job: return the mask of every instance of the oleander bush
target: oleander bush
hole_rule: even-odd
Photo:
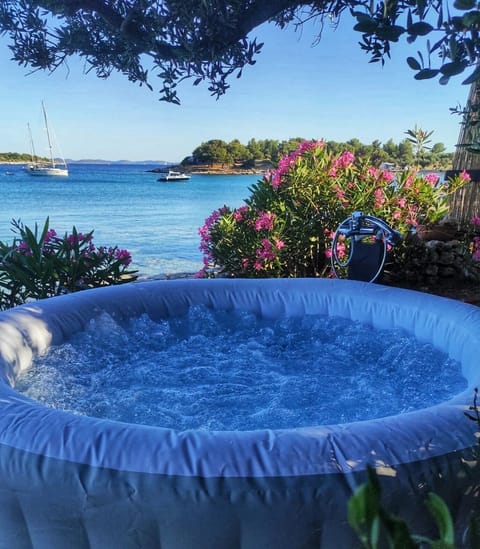
[[[294,151],[281,159],[276,170],[270,172],[250,188],[251,195],[242,206],[234,209],[225,206],[213,212],[199,231],[201,239],[200,248],[204,256],[204,267],[198,276],[211,276],[217,274],[241,277],[320,277],[330,275],[330,249],[333,235],[338,225],[355,210],[381,218],[397,230],[405,234],[421,223],[434,223],[442,219],[448,211],[448,196],[470,179],[465,172],[444,183],[440,183],[436,175],[431,174],[424,178],[411,171],[392,172],[374,167],[363,161],[356,161],[354,155],[348,150],[339,155],[329,153],[323,141],[305,141]]]
[[[93,231],[85,234],[73,227],[72,231],[61,236],[53,229],[49,228],[49,219],[47,218],[41,231],[36,223],[33,230],[26,226],[19,220],[12,220],[12,229],[15,235],[12,243],[0,242],[0,309],[6,309],[30,301],[95,287],[124,283],[136,278],[136,272],[128,269],[131,262],[130,252],[115,247],[96,247],[93,243]]]

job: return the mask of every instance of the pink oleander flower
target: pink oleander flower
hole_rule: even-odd
[[[77,244],[87,243],[91,241],[93,239],[93,235],[91,234],[84,234],[80,232],[79,233],[73,234],[68,235],[66,238],[67,243],[72,247],[73,247]]]
[[[281,184],[283,176],[296,164],[298,160],[305,152],[318,148],[324,148],[326,144],[322,141],[305,141],[300,144],[296,150],[282,157],[279,162],[276,170],[269,171],[265,175],[265,179],[270,182],[274,189],[278,189]]]
[[[71,246],[74,246],[78,241],[78,237],[73,234],[69,235],[68,234],[66,241],[67,239],[67,243]]]
[[[439,180],[439,176],[438,175],[433,173],[428,173],[430,174],[425,175],[424,180],[428,183],[433,187],[437,184]]]
[[[300,155],[309,150],[311,150],[319,148],[321,149],[325,147],[325,142],[321,140],[317,141],[303,141],[299,146],[297,149],[298,154]]]
[[[325,229],[324,232],[324,233],[328,239],[333,240],[334,237],[336,233],[336,231],[333,231],[329,229]]]
[[[349,151],[346,151],[343,153],[334,161],[333,166],[334,168],[338,168],[345,169],[350,166],[353,162],[355,158],[354,154]]]
[[[243,218],[245,213],[248,212],[249,208],[248,206],[241,206],[234,211],[233,214],[234,219],[238,222],[242,221]]]
[[[276,248],[279,249],[283,249],[285,247],[285,243],[281,240],[277,240],[275,244]]]
[[[398,206],[401,208],[405,208],[406,204],[406,199],[404,198],[399,198],[397,201]]]
[[[45,235],[44,242],[45,243],[49,243],[57,234],[55,230],[56,229],[49,229]]]
[[[480,216],[475,216],[471,219],[471,223],[475,226],[480,226]]]
[[[220,219],[223,213],[227,213],[229,209],[225,206],[217,210],[213,211],[206,219],[203,226],[198,229],[198,233],[200,236],[200,242],[199,249],[204,253],[209,254],[209,245],[211,241],[211,236],[210,232],[213,225],[215,225]]]
[[[387,170],[382,170],[382,174],[383,178],[386,183],[389,183],[395,180],[396,175],[392,172]]]
[[[255,222],[255,230],[259,231],[263,229],[267,230],[271,230],[273,227],[273,223],[276,217],[275,213],[267,212],[260,212],[258,217]]]
[[[476,236],[478,237],[474,237],[473,241],[474,245],[474,250],[472,255],[472,259],[476,261],[480,261],[480,237]]]
[[[346,253],[346,247],[344,243],[339,241],[337,241],[336,250],[336,255],[339,259],[343,259],[345,257]]]
[[[377,180],[380,175],[380,171],[379,169],[372,166],[367,169],[367,173],[368,175],[373,177]]]
[[[124,249],[116,249],[114,253],[114,258],[126,266],[130,265],[130,264],[132,260],[131,255],[129,251]]]
[[[383,190],[379,188],[376,188],[374,192],[375,199],[374,206],[376,208],[380,208],[385,204],[386,200]]]
[[[460,178],[465,182],[469,182],[471,180],[471,176],[469,174],[466,170],[463,170],[460,175]]]
[[[272,246],[271,242],[267,239],[263,239],[261,242],[262,247],[257,249],[256,252],[257,259],[270,260],[272,260],[276,258],[276,254],[272,251]]]
[[[27,243],[23,241],[20,241],[18,245],[16,246],[16,250],[21,253],[27,256],[33,255],[32,254],[31,249]]]

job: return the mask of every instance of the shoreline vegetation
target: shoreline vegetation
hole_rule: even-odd
[[[299,137],[281,141],[269,139],[261,140],[250,139],[245,146],[236,139],[228,143],[222,140],[215,139],[204,142],[172,169],[179,169],[192,174],[261,174],[276,168],[280,159],[294,152],[303,143],[312,140]],[[427,146],[431,139],[422,144],[421,151],[416,140],[411,137],[413,130],[404,133],[411,135],[397,144],[390,138],[385,144],[376,139],[370,144],[365,144],[355,138],[345,142],[323,140],[325,147],[332,155],[341,155],[346,150],[353,154],[359,163],[367,162],[372,166],[391,165],[394,170],[402,170],[407,167],[416,166],[420,169],[445,170],[450,169],[453,163],[454,152],[447,152],[444,143],[437,143]],[[433,133],[429,131],[428,138]]]

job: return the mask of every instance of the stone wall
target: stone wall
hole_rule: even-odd
[[[404,281],[414,286],[421,285],[453,285],[457,282],[480,282],[480,262],[472,260],[472,250],[468,239],[462,240],[453,240],[444,242],[436,240],[424,241],[414,236],[406,241],[390,266],[390,273],[393,281]]]

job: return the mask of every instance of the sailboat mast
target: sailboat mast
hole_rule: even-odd
[[[53,150],[51,140],[48,123],[46,111],[43,100],[42,103],[42,109],[43,111],[46,130],[49,148],[50,152],[50,156],[52,167],[56,166],[55,165],[53,157]]]
[[[34,145],[33,138],[30,125],[28,122],[27,124],[29,135],[30,142],[31,156],[32,163],[35,163],[37,158]]]

